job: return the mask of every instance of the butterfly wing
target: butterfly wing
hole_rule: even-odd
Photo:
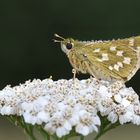
[[[89,73],[95,77],[99,79],[109,80],[116,79],[127,81],[128,80],[133,76],[139,67],[140,60],[139,56],[138,45],[140,45],[140,37],[138,38],[131,38],[127,39],[108,41],[100,42],[96,42],[85,45],[82,47],[75,47],[71,52],[69,56],[69,59],[74,68],[83,73]],[[133,39],[133,43],[132,40],[132,39]]]

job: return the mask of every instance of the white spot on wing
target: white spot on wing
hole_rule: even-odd
[[[110,49],[110,51],[116,51],[116,46],[111,46]]]
[[[117,65],[122,68],[123,66],[122,62],[117,62]]]
[[[112,66],[111,66],[108,67],[112,72],[113,68]]]
[[[124,51],[117,51],[116,55],[119,56],[123,56]]]
[[[108,61],[109,59],[108,54],[104,53],[102,55],[102,60],[104,61]]]
[[[118,64],[114,64],[114,69],[118,71],[119,71],[119,65]]]
[[[139,47],[138,45],[137,50],[140,51],[140,46]]]
[[[97,52],[95,53],[100,52],[100,48],[95,49],[93,52]]]
[[[98,58],[96,60],[100,62],[103,62],[103,60]]]
[[[117,64],[114,64],[113,68],[112,66],[107,67],[111,70],[116,69],[114,70],[119,71],[119,69],[123,67],[123,66],[122,62],[117,62]]]
[[[131,60],[131,58],[129,57],[124,57],[123,63],[128,64],[130,64]]]
[[[129,44],[130,46],[134,46],[134,38],[130,38],[132,39],[129,39]]]

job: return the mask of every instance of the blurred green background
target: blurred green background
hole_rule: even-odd
[[[83,40],[108,40],[112,39],[123,38],[140,35],[140,0],[1,0],[0,3],[0,89],[4,88],[8,84],[13,86],[23,82],[29,79],[39,78],[40,79],[44,79],[52,75],[54,80],[64,78],[68,79],[72,77],[71,67],[65,55],[60,49],[60,45],[52,41],[54,32],[66,37],[72,37],[76,39]],[[129,127],[124,126],[120,127],[116,130],[111,131],[107,135],[103,136],[101,140],[105,140],[109,139],[114,140],[140,140],[140,127],[130,125]],[[20,130],[13,126],[3,118],[1,116],[0,121],[0,140],[25,140],[24,136]],[[127,86],[132,86],[137,93],[140,93],[140,89],[139,85],[140,81],[140,71],[138,71],[134,77],[127,83]],[[79,74],[78,78],[85,78],[85,76]]]

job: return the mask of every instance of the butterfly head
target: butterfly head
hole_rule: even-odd
[[[74,39],[70,38],[68,38],[66,39],[56,34],[53,36],[57,37],[57,40],[54,40],[54,42],[60,42],[61,44],[61,48],[64,53],[68,54],[73,47],[74,47],[75,41]]]

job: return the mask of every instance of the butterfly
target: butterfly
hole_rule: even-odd
[[[53,41],[58,42],[60,42],[62,51],[66,54],[72,67],[78,72],[84,73],[88,73],[97,79],[105,80],[111,82],[117,81],[121,81],[124,83],[132,78],[140,67],[140,36],[133,37],[108,41],[79,41],[72,38],[68,38],[66,39],[56,34],[55,33],[55,37],[58,39]]]

